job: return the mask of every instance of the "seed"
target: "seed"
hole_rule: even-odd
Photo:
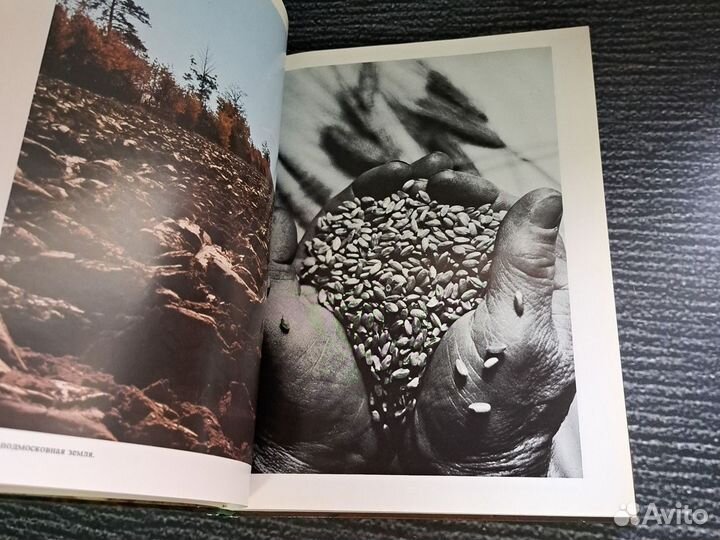
[[[458,374],[464,378],[468,376],[468,370],[465,364],[462,359],[458,358],[455,362],[455,368]]]
[[[496,365],[499,361],[499,358],[494,356],[489,358],[484,361],[484,368],[489,369]]]
[[[328,295],[326,290],[322,289],[321,289],[318,294],[318,302],[321,304],[325,304],[327,301],[327,297]]]
[[[476,402],[469,405],[468,408],[473,412],[479,414],[484,414],[489,413],[491,409],[491,404],[484,402]]]
[[[382,287],[375,285],[377,286],[373,287],[373,292],[375,296],[378,301],[384,301],[386,297],[385,293]]]
[[[394,379],[398,379],[407,378],[407,377],[410,373],[410,371],[406,368],[401,368],[392,372],[392,376]]]
[[[402,190],[379,200],[368,197],[347,201],[318,220],[315,237],[305,244],[309,255],[303,260],[301,281],[317,287],[318,302],[332,312],[344,326],[356,360],[376,383],[372,388],[371,412],[373,420],[388,430],[404,422],[415,406],[415,395],[419,388],[429,359],[452,323],[475,308],[485,292],[497,225],[501,220],[489,207],[471,208],[436,204],[414,179],[405,183]],[[456,372],[467,375],[468,367],[464,363],[455,365]]]
[[[474,289],[469,289],[462,293],[460,297],[461,301],[467,301],[475,297],[477,293],[478,292]]]
[[[518,316],[522,316],[524,311],[524,299],[521,291],[516,291],[514,298],[514,307],[515,311]]]
[[[498,355],[504,353],[507,347],[508,346],[502,343],[493,343],[495,344],[488,345],[486,349],[488,354],[493,355]]]
[[[340,283],[334,282],[327,285],[327,288],[333,291],[334,292],[341,293],[345,292],[343,287]]]
[[[280,330],[285,334],[288,334],[290,331],[290,327],[283,317],[281,317],[281,322],[280,320],[279,326]]]
[[[404,328],[407,334],[411,336],[413,335],[414,331],[413,332],[413,327],[409,320],[405,320],[404,324]]]
[[[447,271],[440,274],[437,277],[437,281],[440,285],[444,285],[448,284],[453,277],[453,275],[454,275],[452,271]]]

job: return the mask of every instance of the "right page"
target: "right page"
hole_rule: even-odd
[[[313,53],[290,57],[287,66],[271,262],[260,385],[251,509],[281,511],[460,514],[609,518],[633,510],[633,493],[610,269],[588,28],[581,28],[486,38]]]

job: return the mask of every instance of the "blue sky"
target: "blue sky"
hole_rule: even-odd
[[[276,161],[282,92],[282,84],[286,34],[283,22],[270,0],[135,0],[150,14],[151,28],[139,24],[139,35],[147,46],[149,57],[171,66],[179,81],[189,69],[190,56],[201,57],[206,47],[209,47],[221,90],[231,85],[237,85],[247,94],[244,100],[254,142],[259,148],[264,140],[271,146],[273,166]]]

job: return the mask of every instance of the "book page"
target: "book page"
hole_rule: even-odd
[[[610,517],[633,500],[606,227],[588,29],[583,28],[463,40],[307,53],[288,58],[272,254],[272,268],[263,351],[251,506],[255,510],[408,514]]]
[[[287,23],[281,2],[238,3],[231,0],[177,3],[165,0],[24,2],[20,0],[2,3],[2,65],[12,85],[4,85],[0,96],[4,146],[0,167],[4,216],[0,245],[0,492],[197,503],[237,508],[246,504],[253,441],[263,302],[266,292],[270,224],[277,156]]]

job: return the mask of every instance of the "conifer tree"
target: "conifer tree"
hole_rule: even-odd
[[[144,54],[148,51],[139,36],[136,23],[150,26],[150,17],[147,11],[134,0],[89,0],[86,4],[89,12],[98,12],[96,19],[107,37],[115,31],[127,44],[139,52]]]

